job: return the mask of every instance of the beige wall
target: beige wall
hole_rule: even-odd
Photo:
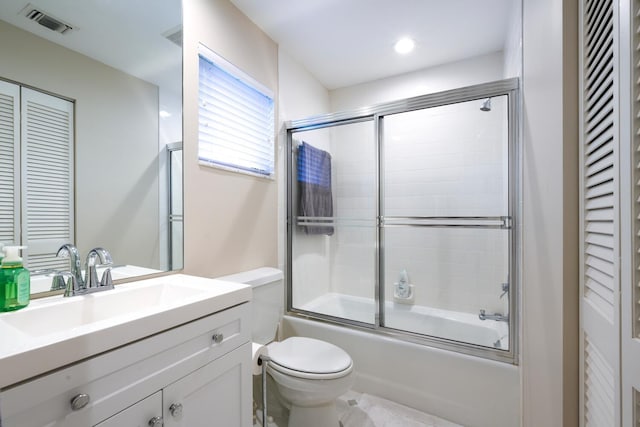
[[[578,255],[577,142],[577,5],[571,0],[523,0],[523,100],[524,106],[523,231],[522,332],[521,346],[523,399],[523,427],[572,427],[578,425],[578,315]]]
[[[133,264],[153,268],[159,268],[158,158],[158,87],[0,21],[0,77],[75,100],[76,182],[76,244],[83,255],[93,247],[101,246],[111,251],[115,264]]]
[[[226,0],[192,0],[184,2],[184,166],[185,272],[208,277],[214,277],[262,266],[277,266],[277,181],[221,170],[199,165],[197,157],[198,139],[198,63],[197,48],[199,41],[273,91],[277,100],[278,88],[278,70],[277,45],[230,3]]]

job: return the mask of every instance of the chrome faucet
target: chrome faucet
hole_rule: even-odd
[[[77,284],[84,284],[81,267],[80,256],[79,252],[75,246],[71,244],[65,244],[60,247],[55,257],[64,258],[70,258],[71,265],[70,274],[74,277]]]
[[[479,319],[483,321],[486,320],[491,320],[508,322],[509,321],[509,317],[507,314],[506,316],[501,314],[502,313],[486,314],[486,313],[485,309],[480,309],[479,318]]]
[[[93,249],[88,252],[85,263],[85,287],[89,289],[99,287],[109,286],[113,287],[111,275],[111,266],[113,263],[110,253],[104,249],[99,247]],[[107,266],[106,270],[104,271],[100,282],[98,282],[96,265],[96,261],[99,257],[100,261],[100,266]]]
[[[71,270],[58,272],[53,278],[51,289],[65,289],[64,297],[86,294],[104,290],[113,289],[113,285],[111,273],[111,266],[113,262],[110,253],[106,250],[102,248],[95,248],[89,251],[85,260],[84,279],[82,274],[82,270],[80,266],[80,257],[79,252],[75,246],[71,244],[65,244],[59,248],[56,256],[62,258],[69,258],[71,262]],[[97,266],[105,266],[106,268],[100,281],[97,280]],[[99,258],[101,264],[95,264]]]

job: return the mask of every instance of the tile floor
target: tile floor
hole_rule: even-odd
[[[340,397],[337,401],[337,408],[342,427],[462,427],[462,426],[385,399],[372,395],[349,391]]]
[[[336,404],[340,422],[340,427],[464,427],[440,418],[379,397],[354,391],[349,391],[338,398]],[[277,427],[286,427],[288,420],[288,411],[277,400],[273,393],[268,394],[268,405],[269,413]],[[254,426],[261,427],[260,420],[256,420]],[[270,427],[275,425],[269,424]]]

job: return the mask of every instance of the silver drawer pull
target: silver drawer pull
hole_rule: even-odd
[[[162,417],[157,416],[152,418],[151,418],[148,423],[149,426],[152,427],[161,427],[164,425]]]
[[[86,406],[90,401],[90,396],[87,394],[82,393],[73,397],[70,402],[71,407],[73,411],[77,411],[80,410]]]
[[[183,405],[179,403],[173,403],[169,408],[170,413],[172,417],[176,418],[180,418],[182,415]]]
[[[212,337],[213,342],[216,344],[218,344],[222,342],[224,338],[224,337],[223,333],[215,333]]]

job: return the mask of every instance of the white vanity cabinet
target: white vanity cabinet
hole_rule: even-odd
[[[134,427],[144,427],[153,426],[154,423],[161,425],[162,421],[161,413],[162,409],[162,392],[158,391],[152,395],[96,425],[93,427],[121,427],[125,426]]]
[[[249,348],[240,348],[201,368],[163,389],[164,408],[163,415],[165,427],[181,427],[246,426],[251,425],[251,389],[237,386],[242,383],[244,375],[250,371],[249,360],[245,364],[241,354],[251,353],[251,344],[244,344]],[[249,398],[249,408],[242,405]],[[250,393],[243,397],[242,393]]]
[[[248,427],[252,424],[250,317],[249,303],[244,303],[59,369],[45,375],[5,389],[0,392],[0,411],[3,427],[85,427],[146,426],[223,427]]]

